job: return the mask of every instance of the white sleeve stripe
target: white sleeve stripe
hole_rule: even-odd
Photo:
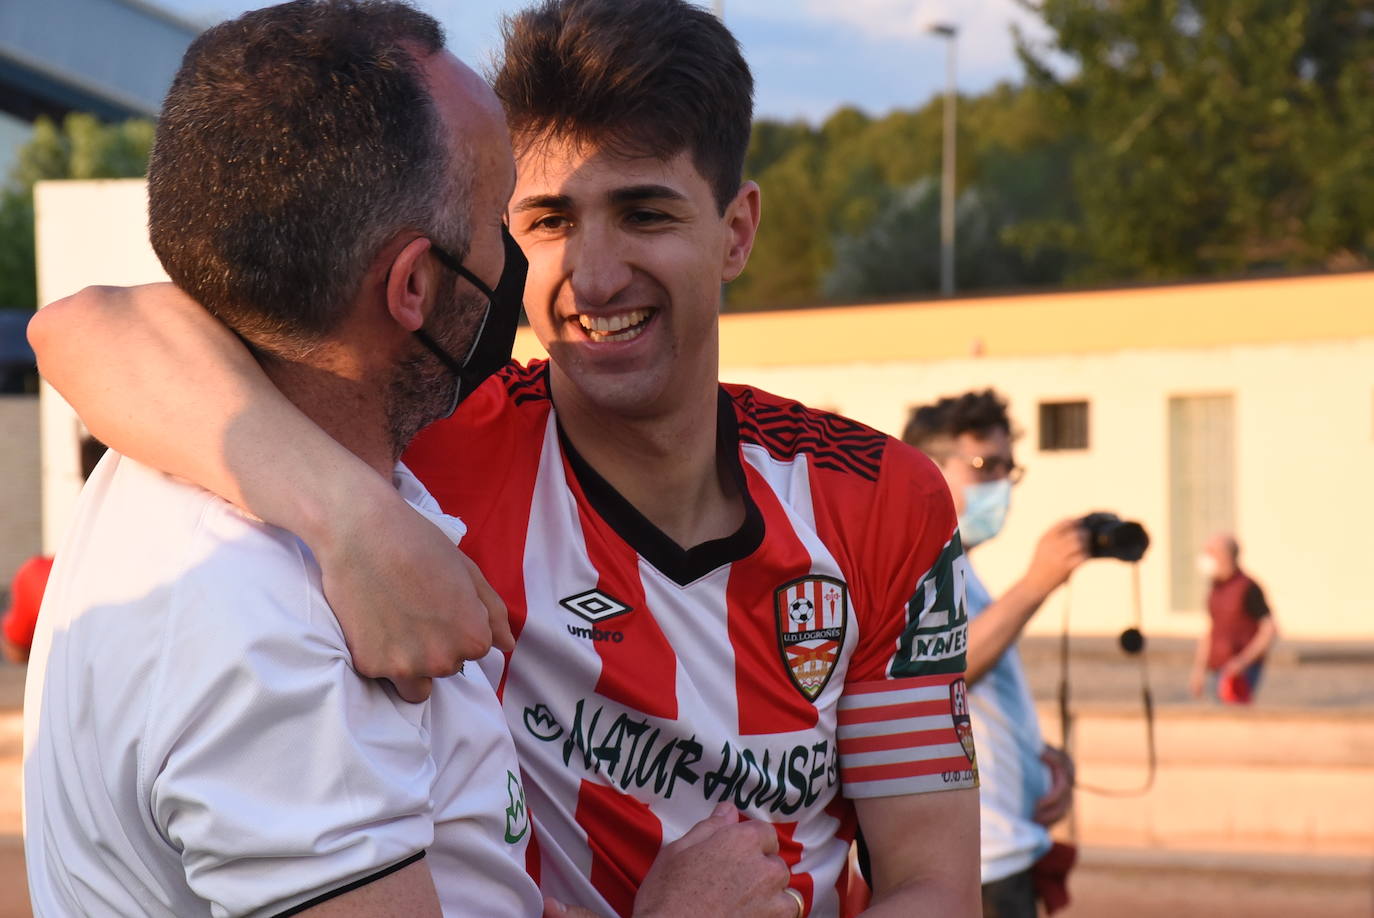
[[[865,737],[937,730],[950,730],[952,722],[949,714],[935,715],[839,726],[836,735],[841,740]]]
[[[915,762],[954,757],[966,758],[963,748],[958,742],[951,743],[901,748],[897,749],[849,754],[844,757],[843,768],[850,769],[872,766]]]
[[[897,682],[893,690],[858,694],[848,694],[841,697],[838,706],[841,711],[863,708],[877,707],[903,703],[947,700],[950,695],[949,684],[919,687],[906,687]]]

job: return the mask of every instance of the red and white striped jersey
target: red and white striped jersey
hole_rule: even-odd
[[[749,816],[772,823],[810,915],[838,915],[855,821],[852,799],[977,786],[963,681],[966,567],[946,486],[934,466],[916,450],[852,421],[745,387],[721,386],[718,449],[746,498],[746,521],[734,535],[683,550],[652,525],[582,460],[558,429],[543,362],[504,370],[414,443],[405,460],[449,513],[464,518],[470,529],[463,546],[507,603],[518,643],[498,684],[520,756],[535,833],[530,868],[547,894],[594,909],[629,916],[636,890],[662,845],[677,839],[725,799]]]

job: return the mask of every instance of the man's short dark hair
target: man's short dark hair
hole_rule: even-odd
[[[355,296],[371,260],[393,234],[409,227],[464,253],[468,242],[466,189],[454,185],[443,127],[424,80],[420,62],[443,48],[444,34],[433,18],[396,0],[299,0],[247,13],[203,32],[189,47],[163,106],[149,168],[149,226],[152,245],[172,280],[252,344],[269,352],[291,351],[332,331]]]
[[[630,157],[649,156],[666,160],[687,150],[698,172],[710,183],[721,213],[739,189],[752,121],[754,81],[733,34],[709,12],[684,0],[546,0],[506,20],[504,58],[493,84],[505,107],[512,132],[521,148],[544,139],[565,139]]]
[[[947,458],[945,454],[960,435],[968,433],[981,438],[998,429],[1011,436],[1012,428],[1007,409],[1007,402],[992,389],[964,393],[959,396],[942,398],[933,404],[913,407],[902,440],[939,460]]]

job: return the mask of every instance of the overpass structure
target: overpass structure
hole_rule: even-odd
[[[72,111],[87,111],[105,120],[121,120],[132,117],[155,117],[185,50],[202,27],[140,0],[5,0],[0,3],[0,111],[28,123],[43,115],[59,118]]]

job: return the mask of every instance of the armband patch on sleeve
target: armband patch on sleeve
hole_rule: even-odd
[[[962,676],[937,675],[848,684],[840,701],[837,727],[842,781],[846,795],[852,798],[901,795],[978,786],[978,776],[965,683]]]

